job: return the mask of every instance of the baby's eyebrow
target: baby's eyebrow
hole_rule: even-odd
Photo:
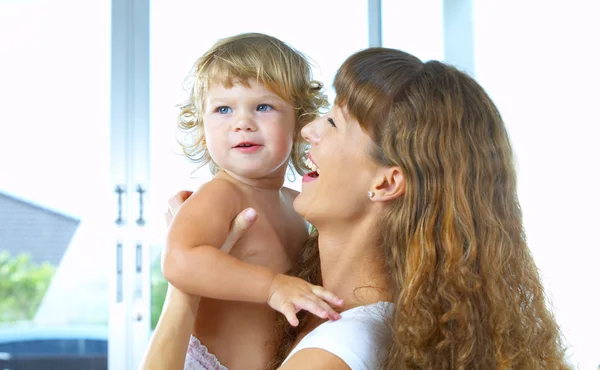
[[[264,95],[261,95],[256,97],[256,99],[260,100],[263,99],[272,99],[276,100],[283,101],[283,99],[277,95],[273,94],[268,94]]]
[[[210,105],[215,105],[228,104],[231,100],[231,99],[224,97],[218,97],[214,98],[206,99],[206,103]]]

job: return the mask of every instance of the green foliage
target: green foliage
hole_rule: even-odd
[[[0,322],[13,322],[33,319],[56,271],[56,267],[48,263],[38,264],[31,260],[30,256],[26,254],[21,254],[17,256],[12,256],[6,251],[0,251]],[[152,263],[151,270],[151,328],[155,328],[161,313],[168,285],[162,274],[159,257]]]
[[[166,279],[164,278],[162,274],[160,262],[160,258],[158,258],[152,263],[151,272],[151,327],[153,331],[158,323],[158,320],[162,311],[163,304],[165,299],[168,286]]]
[[[48,263],[38,264],[31,260],[30,256],[26,254],[22,254],[13,257],[6,251],[0,251],[0,322],[9,322],[33,319],[39,305],[47,290],[56,270],[54,266]]]

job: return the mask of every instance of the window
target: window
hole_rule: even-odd
[[[10,37],[0,37],[0,82],[0,97],[2,104],[0,111],[0,261],[0,339],[12,331],[17,341],[30,330],[40,334],[50,325],[65,333],[73,333],[83,326],[106,332],[108,318],[107,231],[110,226],[110,217],[106,205],[110,203],[109,176],[110,2],[83,2],[70,0],[0,1],[0,34]],[[43,344],[45,339],[32,334],[27,349],[43,363],[42,347],[33,347],[33,343]],[[54,360],[58,368],[67,369],[71,360]],[[17,355],[3,350],[2,359]],[[104,347],[101,361],[106,369],[106,351]]]

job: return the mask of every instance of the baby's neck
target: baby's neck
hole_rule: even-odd
[[[238,175],[226,170],[220,170],[214,177],[230,181],[233,181],[244,186],[257,190],[262,191],[268,191],[279,192],[283,186],[285,179],[283,174],[281,175],[275,173],[273,177],[253,178],[248,178]]]

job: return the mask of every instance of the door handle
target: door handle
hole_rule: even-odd
[[[138,226],[143,226],[145,225],[145,221],[143,216],[144,212],[143,206],[144,206],[143,200],[143,196],[146,191],[141,185],[137,185],[136,191],[139,195],[139,216],[136,222]]]
[[[127,192],[125,186],[121,185],[117,185],[115,189],[115,193],[117,194],[117,217],[114,223],[118,226],[122,226],[126,223],[125,222],[123,218],[123,194]]]

